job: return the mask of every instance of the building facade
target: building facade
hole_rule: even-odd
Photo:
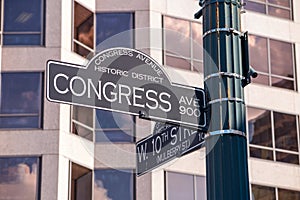
[[[45,68],[48,60],[57,60],[75,64],[84,65],[91,56],[104,49],[118,46],[134,48],[147,53],[163,66],[172,82],[203,88],[202,35],[202,21],[193,19],[194,14],[199,8],[197,0],[134,0],[130,1],[82,0],[1,0],[0,57],[0,199],[20,199],[65,200],[69,199],[140,200],[175,200],[179,199],[194,200],[206,199],[205,166],[205,147],[180,158],[173,160],[142,176],[136,178],[135,171],[136,164],[135,143],[139,140],[152,134],[155,123],[137,117],[77,106],[49,102],[46,98]],[[249,172],[252,200],[300,200],[300,137],[299,133],[300,97],[299,90],[300,66],[300,2],[295,0],[248,0],[242,15],[242,27],[249,32],[250,63],[260,76],[245,88],[248,126]]]

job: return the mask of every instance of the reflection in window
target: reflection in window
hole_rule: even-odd
[[[86,58],[90,53],[94,53],[96,48],[97,51],[113,47],[125,47],[134,48],[134,35],[132,30],[134,29],[134,14],[129,12],[115,13],[94,13],[78,3],[74,1],[74,11],[73,36],[74,34],[73,43],[73,51]],[[109,40],[109,38],[119,33],[123,33],[120,35]],[[101,43],[100,47],[96,46]]]
[[[294,115],[286,114],[277,112],[254,108],[247,108],[248,126],[248,133],[250,149],[250,156],[252,157],[276,161],[289,163],[294,164],[299,164],[298,151],[298,137],[297,139],[298,131],[297,127],[298,121],[298,117]]]
[[[17,157],[13,158],[0,158],[0,199],[5,199],[16,200],[23,199],[30,200],[39,199],[38,191],[39,179],[38,181],[39,173],[39,158],[33,157]]]
[[[278,199],[281,200],[300,200],[300,193],[299,191],[295,191],[283,189],[278,188]]]
[[[165,16],[163,17],[164,43],[164,61],[165,65],[172,67],[200,72],[203,72],[203,61],[202,38],[202,24],[172,17]]]
[[[297,128],[296,126],[297,120],[296,116],[292,115],[275,112],[273,112],[274,116],[274,122],[275,140],[275,144],[276,148],[284,149],[292,151],[298,151],[297,138]]]
[[[0,84],[1,88],[0,93],[0,128],[41,128],[42,124],[42,92],[43,86],[42,73],[31,73],[2,73],[0,76]]]
[[[166,178],[167,200],[183,200],[181,199],[190,200],[205,200],[206,198],[206,182],[205,177],[192,175],[188,174],[179,173],[171,172],[166,172]]]
[[[116,142],[132,142],[134,141],[133,132],[133,123],[134,125],[133,117],[129,115],[112,112],[101,110],[96,110],[96,118],[95,122],[96,128],[96,142],[109,142],[107,141]]]
[[[249,35],[250,63],[253,68],[258,71],[259,75],[255,80],[254,78],[252,82],[266,85],[283,88],[294,90],[296,90],[296,84],[294,72],[294,59],[293,46],[291,43],[265,38],[259,36]]]
[[[95,134],[95,142],[134,142],[134,118],[130,115],[118,113],[102,110],[96,110],[89,108],[81,107],[77,106],[73,106],[72,113],[72,133],[78,135],[91,141],[93,141],[93,137]]]
[[[94,16],[92,12],[87,9],[76,2],[74,4],[74,34],[73,47],[75,52],[84,57],[86,57],[89,53],[93,52],[94,36]]]
[[[275,188],[263,186],[257,185],[252,185],[252,199],[254,200],[258,200],[262,199],[267,200],[276,200],[275,195]]]
[[[272,147],[272,140],[271,119],[271,115],[270,111],[263,110],[259,109],[250,108],[249,107],[248,112],[249,138],[249,142],[252,144],[260,145],[270,147]]]
[[[292,11],[292,0],[248,0],[246,5],[246,9],[249,10],[256,12],[262,13],[281,18],[293,20]]]
[[[251,146],[250,151],[250,156],[255,158],[259,158],[268,160],[272,160],[272,161],[274,160],[273,155],[273,151],[264,149],[256,148],[252,148]]]
[[[44,0],[4,0],[4,14],[3,37],[3,45],[43,45],[44,41],[43,27],[44,19]]]
[[[253,184],[251,185],[252,189],[252,199],[255,200],[300,200],[300,193],[299,191],[295,191],[279,188],[270,187],[266,186],[256,185]],[[278,193],[278,195],[275,194]]]
[[[131,170],[122,170],[108,169],[105,169],[101,170],[95,170],[94,181],[94,199],[100,199],[133,200],[135,199],[135,193],[134,189],[135,187],[133,171]]]
[[[105,45],[105,47],[100,47],[103,48],[120,47],[124,47],[133,48],[134,44],[133,37],[133,32],[127,30],[130,30],[134,28],[134,15],[131,13],[97,13],[96,16],[96,46],[113,36],[120,33],[119,37],[116,37],[102,45]]]
[[[283,153],[283,152],[276,151],[276,161],[289,163],[294,164],[299,164],[299,159],[298,154]]]

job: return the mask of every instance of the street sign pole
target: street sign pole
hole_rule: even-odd
[[[240,18],[240,14],[242,5],[240,0],[200,0],[199,4],[202,8],[199,12],[195,14],[195,18],[203,17],[203,30],[204,58],[204,72],[205,88],[208,99],[208,107],[211,113],[211,119],[207,137],[205,141],[206,149],[206,166],[207,188],[207,200],[249,200],[249,185],[248,174],[247,151],[246,128],[244,94],[243,87],[250,82],[250,76],[255,77],[256,73],[249,69],[248,53],[247,33],[241,33]]]

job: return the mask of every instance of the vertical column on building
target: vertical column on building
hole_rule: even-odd
[[[206,165],[207,187],[207,200],[245,200],[249,199],[249,183],[248,178],[247,155],[246,128],[245,114],[244,93],[242,85],[244,86],[245,76],[243,63],[243,39],[245,35],[241,34],[240,16],[241,4],[240,0],[200,0],[200,5],[202,5],[203,21],[204,68],[205,89],[208,97],[208,105],[211,116],[211,120],[206,141]]]

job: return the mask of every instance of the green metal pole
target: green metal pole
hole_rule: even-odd
[[[211,119],[207,137],[205,142],[206,148],[206,166],[207,188],[207,200],[250,200],[247,155],[246,124],[245,115],[244,92],[243,87],[250,82],[250,76],[247,51],[247,34],[241,33],[240,17],[241,5],[240,0],[200,0],[200,4],[203,8],[194,16],[197,18],[203,15],[203,41],[204,51],[204,83],[206,92],[208,97],[207,101]]]

